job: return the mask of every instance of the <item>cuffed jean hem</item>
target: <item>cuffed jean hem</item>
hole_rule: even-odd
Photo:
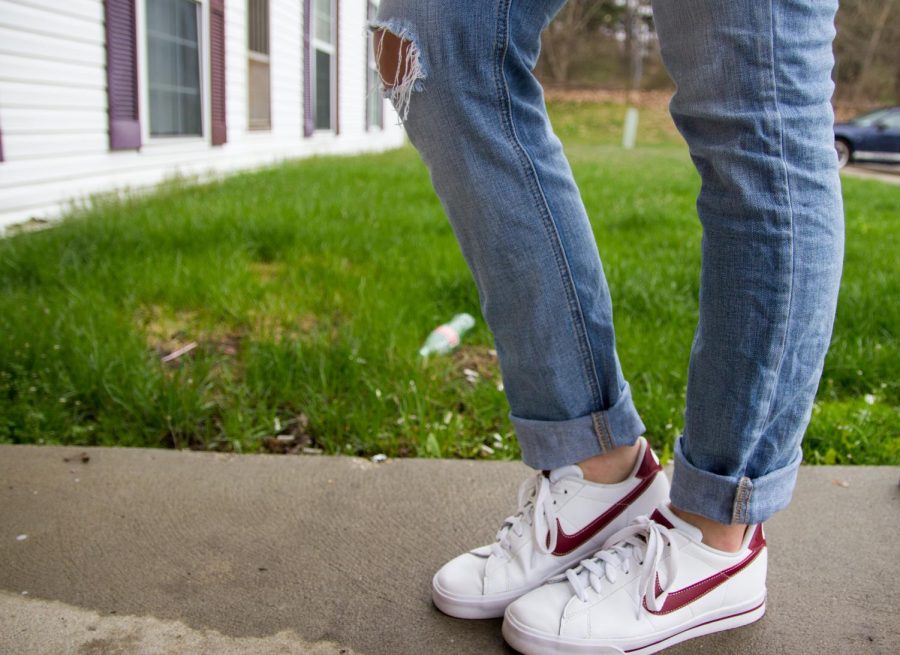
[[[723,476],[699,469],[690,463],[683,454],[680,437],[675,443],[674,470],[670,493],[671,502],[678,509],[697,514],[724,524],[754,524],[763,522],[788,505],[791,499],[802,458],[802,450],[798,449],[796,456],[788,465],[756,478]]]
[[[617,447],[631,445],[645,432],[645,427],[634,406],[628,383],[622,389],[616,403],[608,409],[572,419],[559,421],[546,421],[520,418],[510,413],[510,418],[516,431],[524,462],[534,469],[547,470],[573,464],[583,460],[609,451]]]

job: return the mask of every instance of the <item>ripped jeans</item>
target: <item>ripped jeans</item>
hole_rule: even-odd
[[[831,76],[836,0],[733,0],[654,0],[654,19],[665,65],[678,87],[669,107],[703,182],[696,206],[703,229],[699,320],[690,357],[684,429],[676,443],[671,498],[676,507],[725,523],[758,523],[788,505],[802,457],[801,440],[810,416],[833,325],[843,254],[843,208],[832,133]],[[645,431],[617,356],[611,302],[594,235],[568,163],[548,120],[541,86],[533,74],[542,31],[565,2],[560,0],[383,0],[370,29],[380,30],[379,62],[386,89],[424,161],[478,287],[482,312],[493,334],[514,425],[526,464],[542,470],[567,465],[635,441]]]

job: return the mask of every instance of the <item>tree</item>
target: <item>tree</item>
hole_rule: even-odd
[[[582,45],[596,35],[602,25],[613,26],[621,24],[625,9],[614,0],[570,0],[556,16],[542,36],[542,58],[553,82],[557,84],[564,84],[570,81],[570,73],[572,65],[581,55],[584,49]]]
[[[834,75],[837,87],[837,97],[859,105],[886,104],[900,102],[900,60],[896,53],[896,45],[900,39],[900,21],[891,18],[896,15],[897,0],[843,0],[837,15],[837,37],[835,41],[836,66]]]
[[[539,73],[546,81],[559,85],[576,83],[618,88],[656,88],[669,84],[656,48],[649,0],[569,0],[543,34],[543,55],[539,64]],[[900,103],[900,56],[896,55],[900,38],[900,0],[842,0],[836,17],[837,36],[834,44],[836,95],[839,102],[857,104],[856,110],[876,105]]]

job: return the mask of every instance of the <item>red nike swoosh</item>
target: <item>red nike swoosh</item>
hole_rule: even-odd
[[[645,451],[644,458],[636,476],[642,480],[634,489],[616,504],[581,529],[572,534],[566,534],[557,518],[557,542],[552,554],[557,556],[569,554],[588,541],[605,528],[614,520],[651,485],[657,473],[662,470],[661,465],[654,459],[649,447]],[[548,532],[547,541],[548,547],[550,537]]]
[[[681,609],[692,602],[709,593],[748,566],[754,561],[762,551],[766,544],[761,525],[759,524],[749,546],[751,552],[740,562],[729,568],[682,589],[669,593],[661,609],[657,611],[652,610],[647,606],[646,597],[643,601],[644,609],[655,615],[667,614]],[[660,595],[662,591],[659,580],[659,576],[657,574],[656,585],[656,594]]]

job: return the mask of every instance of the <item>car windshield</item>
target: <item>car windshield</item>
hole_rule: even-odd
[[[893,110],[889,109],[882,109],[870,112],[857,117],[850,120],[851,123],[865,127],[871,126]]]

